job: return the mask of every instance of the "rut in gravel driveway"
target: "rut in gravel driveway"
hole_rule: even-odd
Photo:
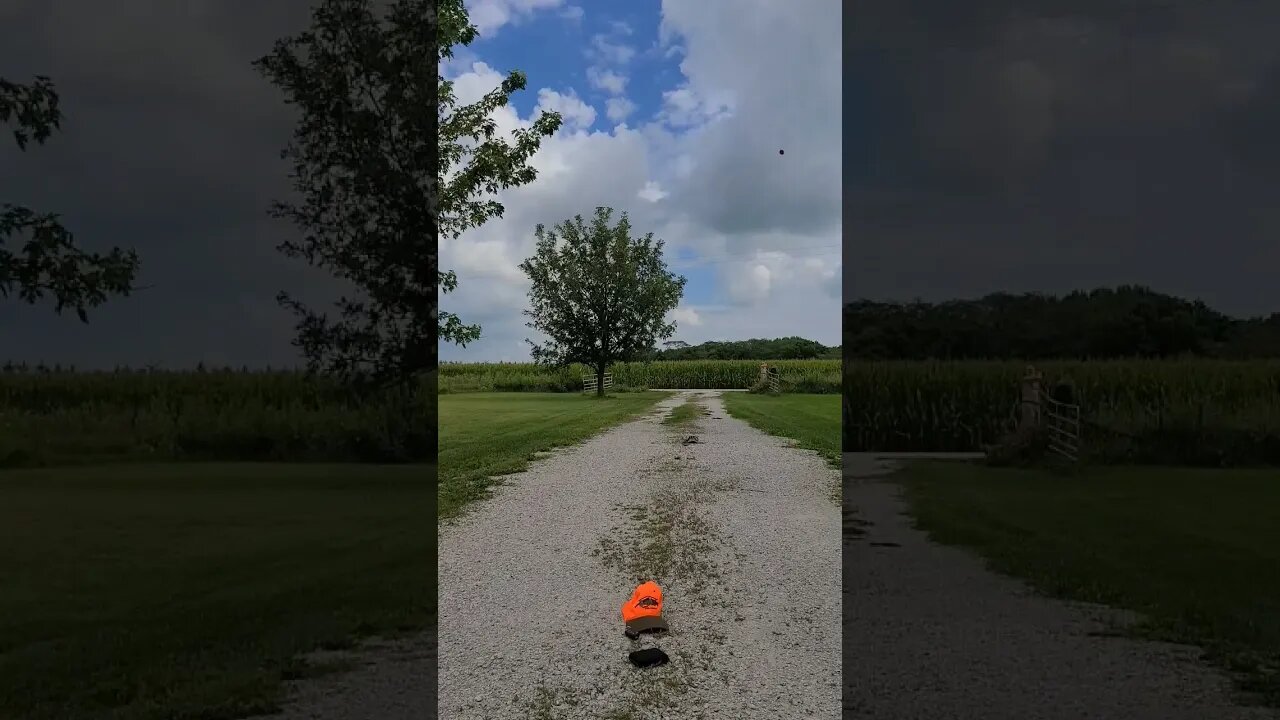
[[[988,572],[980,559],[962,550],[933,543],[911,526],[898,484],[884,478],[895,466],[865,454],[844,455],[845,540],[845,717],[884,720],[1074,720],[1089,718],[1127,720],[1257,720],[1276,717],[1269,710],[1237,706],[1229,680],[1198,661],[1195,648],[1115,637],[1116,624],[1134,620],[1104,608],[1061,602],[1037,595],[1017,581]]]
[[[490,499],[441,532],[439,547],[439,717],[460,720],[703,718],[839,718],[840,650],[839,509],[830,500],[837,473],[816,454],[796,449],[727,415],[716,392],[685,392],[662,402],[652,415],[555,454],[505,482]],[[665,638],[632,642],[623,635],[620,608],[637,583],[654,579],[664,588],[664,610],[672,630]],[[654,643],[665,650],[672,662],[658,669],[638,670],[627,664],[627,653]],[[692,428],[663,425],[660,418],[686,400],[703,406]],[[698,443],[681,443],[696,434]]]

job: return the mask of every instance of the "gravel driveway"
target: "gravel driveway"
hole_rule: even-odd
[[[1197,660],[1198,652],[1189,647],[1099,635],[1132,618],[1099,607],[1065,603],[1036,595],[1019,582],[987,572],[981,560],[965,551],[935,544],[910,526],[897,484],[883,478],[895,465],[861,453],[844,455],[845,546],[844,561],[845,717],[884,720],[1071,720],[1100,718],[1122,720],[1259,720],[1276,716],[1267,710],[1237,706],[1229,680]]]
[[[451,720],[547,719],[638,720],[644,718],[719,719],[835,718],[839,717],[840,643],[838,508],[831,499],[839,474],[815,454],[798,450],[727,415],[717,392],[693,390],[663,401],[651,415],[608,431],[582,445],[557,452],[505,482],[490,499],[441,532],[439,548],[439,717]],[[664,610],[672,631],[656,642],[672,659],[667,666],[640,671],[627,664],[627,652],[650,643],[625,639],[619,608],[640,580],[655,579],[664,589]],[[692,428],[682,430],[660,424],[667,411],[687,401],[700,402],[707,411]],[[691,434],[701,442],[681,444]]]

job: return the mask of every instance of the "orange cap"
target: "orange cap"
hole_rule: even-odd
[[[661,616],[662,602],[662,593],[660,588],[654,581],[646,581],[635,589],[629,601],[622,606],[622,614],[624,622],[630,622],[642,617]]]
[[[659,586],[653,581],[646,581],[637,587],[630,598],[622,607],[622,617],[629,630],[636,632],[641,632],[649,630],[667,630],[667,625],[662,616],[662,592]]]

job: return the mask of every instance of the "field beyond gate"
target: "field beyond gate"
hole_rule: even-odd
[[[687,360],[614,364],[609,368],[616,390],[653,389],[748,389],[758,381],[760,360]],[[582,392],[584,375],[592,371],[578,364],[562,368],[549,368],[530,363],[456,363],[440,365],[439,388],[441,393],[508,391],[537,392]],[[790,392],[824,394],[839,394],[841,369],[839,360],[769,360],[769,366],[778,368],[783,386]]]
[[[1193,360],[1035,362],[1047,393],[1059,382],[1069,383],[1080,409],[1080,444],[1094,459],[1183,464],[1236,465],[1280,464],[1280,361]],[[1028,363],[1016,361],[974,361],[940,362],[873,361],[847,363],[843,376],[844,450],[889,452],[974,451],[995,442],[1012,429],[1020,382]]]

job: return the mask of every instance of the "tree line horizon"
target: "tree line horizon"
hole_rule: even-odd
[[[1060,295],[1037,293],[993,293],[977,298],[931,302],[859,300],[843,304],[843,345],[830,346],[799,336],[710,341],[694,344],[672,340],[642,356],[641,361],[846,359],[855,360],[1024,360],[1168,358],[1187,356],[1227,359],[1280,358],[1280,312],[1254,317],[1232,317],[1198,301],[1161,293],[1141,285],[1076,291]],[[75,371],[74,365],[4,362],[0,372]],[[252,372],[273,370],[230,365],[216,367],[200,364],[193,370]],[[148,372],[161,368],[117,366],[116,372]],[[440,364],[470,364],[465,360]],[[287,371],[301,368],[280,367],[275,370]]]

